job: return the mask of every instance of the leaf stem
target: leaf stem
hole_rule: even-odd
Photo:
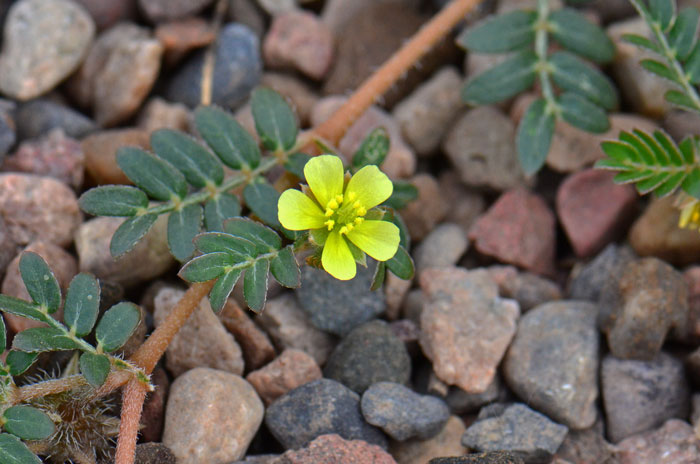
[[[548,109],[554,112],[558,112],[558,105],[556,101],[550,75],[548,59],[548,39],[549,34],[548,25],[549,7],[548,0],[537,0],[537,23],[535,39],[535,52],[538,59],[537,68],[538,74],[543,96],[546,100]]]

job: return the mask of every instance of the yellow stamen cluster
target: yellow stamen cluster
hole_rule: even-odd
[[[323,223],[327,227],[328,231],[332,231],[336,224],[341,225],[339,232],[341,234],[346,234],[352,231],[354,227],[361,224],[365,220],[363,216],[367,213],[366,208],[357,200],[357,196],[355,192],[349,192],[347,196],[347,201],[343,207],[344,199],[342,195],[338,195],[326,204],[324,216],[330,219]]]

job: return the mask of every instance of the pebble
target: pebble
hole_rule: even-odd
[[[16,122],[13,115],[15,106],[14,104],[10,104],[4,105],[5,100],[0,100],[0,164],[1,166],[5,156],[15,144],[17,140],[17,135]]]
[[[236,108],[244,102],[254,87],[259,83],[262,72],[262,64],[259,50],[260,46],[258,38],[252,30],[242,24],[230,23],[223,27],[217,39],[217,44],[214,49],[215,65],[213,71],[211,102],[227,109]],[[192,109],[201,103],[201,78],[204,61],[204,51],[200,51],[186,61],[170,80],[165,93],[167,99],[174,102],[183,103]]]
[[[166,445],[159,443],[147,442],[149,443],[141,443],[136,445],[134,461],[134,464],[176,464],[176,457]]]
[[[621,360],[609,355],[603,358],[601,372],[601,385],[603,401],[607,420],[606,424],[607,434],[611,441],[616,443],[635,434],[653,429],[661,425],[670,418],[688,418],[690,407],[690,390],[685,377],[683,363],[662,351],[657,357],[650,361]]]
[[[475,453],[457,457],[451,457],[437,458],[432,460],[427,464],[522,464],[525,462],[516,454],[504,451],[493,451],[491,452]]]
[[[313,13],[302,10],[285,12],[275,16],[265,38],[263,45],[263,56],[267,65],[274,68],[292,68],[315,80],[322,80],[329,70],[333,59],[334,45],[334,37],[328,27]]]
[[[377,464],[397,464],[392,456],[380,447],[362,440],[347,440],[336,434],[325,434],[316,438],[305,447],[298,450],[290,450],[284,453],[281,459],[284,464],[362,464],[368,463]]]
[[[520,311],[516,302],[499,298],[496,284],[491,280],[486,271],[468,272],[460,267],[427,269],[420,277],[420,286],[427,299],[420,317],[420,343],[424,353],[433,363],[433,368],[437,376],[448,385],[456,385],[470,393],[483,393],[492,382],[499,364],[515,332]]]
[[[0,214],[0,279],[4,275],[8,264],[13,260],[21,248],[13,239],[5,224],[5,221]]]
[[[603,436],[604,426],[602,421],[598,420],[594,426],[584,430],[570,430],[555,456],[555,463],[557,458],[558,459],[577,464],[611,464],[615,462],[612,456],[613,446],[608,443]]]
[[[244,364],[241,349],[233,337],[228,333],[212,310],[206,297],[200,303],[195,311],[189,318],[187,323],[175,336],[168,346],[166,354],[166,365],[171,374],[176,377],[191,369],[198,367],[207,367],[239,375],[243,374]],[[162,289],[155,298],[154,305],[154,320],[156,328],[164,322],[175,305],[184,296],[184,291],[173,287]]]
[[[448,267],[456,265],[462,255],[467,251],[469,243],[465,233],[459,225],[448,223],[443,223],[432,230],[422,241],[413,254],[417,273],[419,275],[425,270],[432,267]]]
[[[410,438],[427,439],[433,437],[439,433],[445,425],[449,417],[449,410],[445,402],[433,396],[417,394],[402,384],[384,381],[375,383],[363,393],[361,401],[362,414],[367,422],[380,428],[392,438],[399,441],[405,441]]]
[[[97,123],[104,127],[113,126],[124,121],[134,115],[150,91],[158,75],[163,48],[159,41],[153,38],[149,30],[131,23],[124,22],[117,25],[102,33],[96,40],[79,71],[72,79],[69,85],[72,93],[84,107],[92,107]]]
[[[357,0],[350,2],[343,0],[329,0],[324,3],[324,7],[322,13],[322,20],[334,31],[338,31],[342,30],[348,20],[352,18],[357,14],[365,9],[382,2],[396,3],[396,0]],[[400,8],[416,9],[420,2],[416,0],[398,0]]]
[[[23,142],[13,154],[4,161],[3,170],[33,174],[54,178],[78,190],[82,185],[84,174],[84,156],[80,142],[67,136],[60,127],[39,138]]]
[[[515,127],[512,121],[495,106],[481,106],[464,112],[449,130],[442,142],[442,149],[458,173],[463,183],[468,186],[478,188],[486,188],[498,191],[502,191],[526,185],[527,183],[517,157],[515,146]]]
[[[130,184],[131,182],[121,170],[117,164],[116,159],[117,150],[123,146],[134,146],[145,149],[150,149],[149,134],[146,130],[134,128],[127,128],[123,129],[114,129],[97,132],[86,137],[82,142],[82,147],[85,158],[85,170],[94,182],[100,185],[105,184]]]
[[[171,386],[166,413],[163,443],[171,449],[178,462],[185,464],[192,464],[201,462],[224,463],[242,458],[262,422],[264,411],[263,405],[252,386],[237,375],[205,367],[198,367],[187,372],[176,379]]]
[[[307,84],[294,76],[281,73],[269,72],[265,72],[262,77],[261,84],[274,90],[284,96],[295,112],[299,120],[301,127],[309,126],[312,110],[319,98]]]
[[[675,419],[671,419],[665,422],[663,426],[656,430],[641,434],[625,439],[617,445],[615,456],[620,464],[694,464],[700,462],[700,441],[692,428],[687,422]]]
[[[476,413],[481,407],[494,402],[499,401],[505,398],[505,386],[500,375],[497,374],[484,392],[480,393],[469,393],[458,387],[450,385],[444,398],[450,410],[454,414],[460,414]]]
[[[633,5],[625,0],[595,0],[588,3],[587,7],[594,11],[603,23],[605,24],[627,18],[634,15],[635,11]]]
[[[300,307],[310,316],[311,323],[319,329],[333,334],[343,336],[356,327],[370,320],[375,318],[385,310],[385,299],[382,291],[369,291],[374,273],[374,265],[370,259],[367,267],[358,266],[356,277],[348,281],[340,281],[324,271],[307,266],[303,267],[301,276],[302,286],[295,291]]]
[[[57,128],[62,129],[67,137],[80,139],[97,130],[97,126],[91,119],[69,107],[47,99],[36,99],[19,105],[14,114],[17,131],[17,137],[20,141],[38,137],[44,135]]]
[[[603,331],[607,336],[608,344],[613,355],[622,359],[635,359],[650,360],[658,354],[669,330],[674,326],[682,327],[686,322],[688,316],[687,285],[682,274],[664,262],[656,258],[643,258],[627,263],[618,275],[611,276],[603,288],[600,299],[600,323]]]
[[[683,266],[697,263],[700,259],[700,235],[697,230],[683,229],[678,227],[679,210],[673,206],[674,200],[673,195],[652,201],[642,215],[635,221],[630,230],[628,237],[630,244],[636,253],[642,256],[655,256],[675,266]]]
[[[167,223],[166,216],[161,216],[149,231],[132,250],[116,260],[112,257],[109,247],[113,234],[125,219],[113,217],[98,217],[82,223],[75,234],[75,245],[79,260],[81,271],[91,272],[101,279],[105,279],[129,287],[147,281],[160,275],[172,267],[175,262],[167,245]]]
[[[324,377],[338,381],[357,393],[361,394],[374,383],[384,381],[405,384],[409,381],[411,374],[411,360],[404,344],[391,330],[388,324],[383,321],[375,320],[359,326],[354,329],[341,340],[329,357],[324,369]]]
[[[431,78],[421,85],[410,95],[397,104],[393,110],[393,114],[401,129],[404,138],[415,150],[418,156],[424,157],[432,155],[438,150],[441,141],[452,122],[458,114],[463,105],[460,94],[463,83],[462,77],[457,69],[452,66],[447,66],[436,72]]]
[[[548,276],[554,274],[555,242],[555,216],[540,196],[524,189],[515,189],[502,194],[494,204],[476,221],[469,234],[469,239],[473,241],[476,250],[485,255],[491,256],[502,262],[519,266],[534,273]]]
[[[700,115],[687,111],[677,109],[673,109],[665,114],[663,121],[663,129],[675,140],[679,142],[687,137],[692,137],[699,133],[700,133]]]
[[[73,240],[73,236],[82,219],[75,193],[67,185],[53,178],[27,174],[0,174],[0,215],[3,219],[6,230],[12,242],[21,245],[25,245],[36,240],[46,241],[66,248]]]
[[[570,279],[568,287],[568,298],[575,300],[585,300],[597,303],[599,301],[601,292],[606,283],[615,276],[619,275],[626,264],[636,258],[633,251],[627,246],[622,247],[615,244],[610,244],[588,263],[575,266],[570,275]]]
[[[423,240],[437,224],[443,220],[448,213],[451,205],[447,202],[440,191],[440,187],[436,179],[428,173],[419,173],[408,181],[418,189],[418,195],[417,199],[411,202],[404,208],[400,212],[412,240],[419,241]]]
[[[684,278],[688,287],[688,317],[687,322],[683,326],[675,327],[673,334],[685,341],[697,342],[700,338],[700,266],[691,266],[684,271]],[[699,343],[691,343],[696,345]]]
[[[503,372],[510,388],[529,405],[570,428],[578,430],[592,427],[597,417],[596,401],[598,396],[598,372],[600,341],[596,325],[597,310],[591,302],[561,301],[546,303],[531,310],[520,319],[517,332],[505,358]]]
[[[591,169],[570,175],[562,182],[557,191],[556,202],[557,215],[576,255],[580,257],[588,257],[594,255],[612,241],[624,233],[624,229],[636,211],[637,193],[631,185],[617,185],[613,182],[614,172]]]
[[[297,0],[258,0],[258,4],[265,12],[274,17],[287,13],[295,11],[299,8],[297,4]]]
[[[567,427],[550,420],[545,416],[520,403],[507,405],[498,405],[490,410],[483,409],[476,422],[467,429],[462,438],[462,444],[467,447],[479,451],[509,451],[521,458],[527,464],[548,463],[563,441],[568,431]]]
[[[141,419],[142,428],[140,430],[140,434],[142,441],[149,442],[161,442],[165,415],[165,410],[166,402],[170,388],[170,383],[166,370],[158,364],[151,375],[151,382],[154,386],[155,390],[147,393],[143,408]]]
[[[505,266],[495,265],[487,268],[491,277],[497,284],[499,288],[499,293],[502,297],[516,300],[523,312],[542,304],[562,298],[561,291],[558,285],[552,281],[532,273],[526,272],[519,272],[514,266]]]
[[[83,59],[95,33],[95,26],[90,16],[83,8],[68,0],[22,0],[11,7],[5,22],[3,46],[0,56],[0,90],[3,94],[22,101],[36,97],[49,91],[74,71]]]
[[[305,352],[313,358],[318,365],[323,365],[333,349],[335,343],[331,336],[313,326],[309,320],[309,316],[302,310],[294,297],[290,293],[286,293],[267,301],[264,311],[256,317],[256,321],[268,334],[277,347],[282,350],[289,349],[297,349]]]
[[[420,440],[416,439],[402,442],[393,441],[390,446],[391,453],[398,464],[425,464],[430,460],[442,456],[459,456],[465,454],[467,450],[460,444],[461,437],[466,429],[463,422],[458,416],[452,415],[448,419],[444,426],[436,436],[425,440]]]
[[[214,42],[216,38],[215,31],[212,25],[204,19],[200,17],[186,17],[186,18],[157,25],[154,34],[163,47],[163,55],[165,63],[169,66],[173,66],[191,51],[207,46]]]
[[[171,103],[159,97],[153,97],[147,101],[139,115],[137,123],[138,127],[150,133],[158,129],[164,128],[188,132],[191,116],[188,108],[182,104],[178,103]]]
[[[445,217],[446,221],[460,225],[466,235],[480,214],[481,215],[485,209],[486,203],[483,195],[473,189],[466,188],[461,182],[457,173],[453,171],[445,171],[439,175],[439,189],[444,202],[450,206]]]
[[[279,357],[263,367],[248,374],[245,379],[254,387],[264,403],[268,405],[282,395],[295,388],[322,377],[321,370],[313,358],[305,352],[294,349],[287,349],[281,353]]]
[[[259,3],[255,0],[228,0],[227,19],[244,25],[250,28],[261,41],[267,29],[267,17],[263,11],[259,8]]]
[[[77,0],[77,2],[85,8],[93,19],[98,30],[103,30],[108,28],[119,22],[133,20],[136,15],[136,0],[123,0],[116,2],[112,0]]]
[[[2,294],[22,299],[31,302],[31,297],[27,291],[19,271],[19,262],[23,252],[35,252],[45,260],[54,274],[64,295],[72,279],[78,272],[78,265],[75,258],[62,248],[50,242],[33,241],[7,265],[1,289]],[[10,331],[16,333],[35,327],[46,327],[44,323],[11,314],[5,313],[4,318]],[[62,308],[53,315],[58,319],[62,319]]]
[[[292,390],[279,398],[266,409],[265,423],[272,434],[286,449],[299,449],[321,435],[335,433],[347,440],[362,440],[386,449],[387,439],[380,430],[365,422],[360,412],[360,396],[340,383],[330,379],[319,379]]]
[[[259,368],[271,361],[275,358],[276,354],[275,349],[270,339],[266,333],[254,323],[248,315],[238,304],[234,298],[229,298],[224,306],[218,316],[224,326],[234,337],[241,346],[246,367],[251,371]]]
[[[393,179],[399,179],[408,178],[414,174],[416,169],[416,157],[412,148],[404,141],[398,124],[391,114],[375,106],[370,106],[347,130],[338,145],[339,153],[354,154],[371,131],[382,126],[387,132],[390,142],[389,152],[381,166],[382,171]],[[311,119],[312,126],[317,126],[326,120],[348,100],[344,97],[333,96],[320,99],[312,110]]]
[[[656,54],[626,42],[622,38],[624,34],[635,34],[651,38],[651,34],[644,20],[638,17],[626,20],[609,25],[606,31],[616,47],[615,59],[612,65],[612,72],[622,93],[623,100],[629,102],[636,111],[651,117],[661,116],[671,108],[671,104],[665,100],[664,95],[668,90],[676,89],[675,85],[645,70],[639,63],[643,59],[658,59]]]
[[[212,0],[138,0],[139,8],[146,16],[150,20],[154,22],[160,22],[168,20],[172,20],[196,14],[214,1]]]
[[[402,307],[407,295],[411,288],[413,283],[413,279],[403,280],[390,272],[386,274],[386,279],[384,282],[384,289],[386,304],[386,310],[385,317],[389,320],[393,321],[400,317]]]

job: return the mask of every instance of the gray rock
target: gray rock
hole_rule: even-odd
[[[523,404],[518,403],[494,408],[483,418],[481,413],[475,423],[466,430],[462,438],[462,445],[480,451],[508,451],[521,458],[527,464],[544,464],[548,463],[563,441],[568,431],[567,427],[553,422],[543,415],[534,411]]]
[[[139,0],[138,2],[141,9],[151,21],[157,22],[177,19],[183,17],[196,14],[208,5],[214,0]]]
[[[212,103],[231,109],[238,106],[245,101],[251,91],[259,83],[262,73],[262,65],[259,40],[253,31],[243,25],[235,23],[229,23],[222,28],[215,49],[215,64],[213,72],[212,93]],[[204,51],[197,53],[185,63],[181,69],[174,75],[167,87],[166,98],[171,101],[183,103],[192,108],[200,104],[201,96],[201,78],[204,59]]]
[[[442,148],[459,173],[462,181],[468,186],[477,187],[485,187],[499,191],[525,185],[525,177],[518,161],[514,143],[515,137],[515,128],[513,122],[497,108],[489,106],[482,106],[470,110],[460,117],[443,140]]]
[[[619,274],[624,266],[635,258],[634,252],[628,247],[622,247],[615,244],[610,244],[592,260],[584,265],[575,267],[571,274],[568,291],[568,296],[570,299],[591,301],[598,303],[601,291],[607,282],[614,276]]]
[[[56,128],[61,128],[67,136],[79,139],[97,130],[96,124],[86,116],[64,105],[46,99],[38,99],[21,104],[15,112],[15,121],[17,128],[17,135],[19,140],[38,137]]]
[[[386,448],[387,444],[386,438],[381,431],[365,422],[360,412],[360,398],[358,394],[338,382],[328,379],[319,379],[297,388],[280,397],[266,411],[265,422],[269,430],[285,448],[299,449],[321,435],[335,433],[348,440],[357,439]]]
[[[561,299],[561,291],[559,287],[555,282],[535,274],[528,272],[519,272],[517,268],[510,266],[495,265],[487,268],[492,278],[497,282],[500,295],[507,298],[512,298],[518,302],[522,311],[527,311],[535,307],[548,302]]]
[[[468,451],[460,444],[461,437],[466,429],[463,422],[458,416],[451,415],[442,430],[435,436],[426,440],[410,440],[402,442],[392,441],[390,451],[397,463],[402,464],[425,464],[431,459],[443,456],[461,456]]]
[[[17,140],[16,127],[17,123],[10,110],[14,107],[14,104],[10,104],[4,105],[4,101],[0,99],[0,167],[4,157],[15,144]]]
[[[683,363],[662,351],[657,357],[650,361],[621,360],[609,355],[603,359],[601,373],[601,384],[603,400],[607,421],[607,433],[612,442],[617,442],[632,435],[658,427],[671,417],[685,419],[689,413],[690,391],[684,373]]]
[[[411,370],[411,361],[404,343],[395,335],[384,321],[377,320],[366,323],[354,329],[338,344],[328,359],[323,372],[325,377],[338,381],[354,391],[360,394],[376,382],[385,381],[406,384],[410,378]]]
[[[357,273],[354,279],[347,281],[341,281],[333,277],[325,271],[306,266],[302,270],[302,285],[296,292],[298,301],[303,310],[310,316],[311,323],[318,328],[327,332],[343,336],[356,327],[376,317],[385,310],[385,297],[383,291],[369,291],[373,277],[375,264],[368,259],[368,268],[358,266]]]
[[[465,456],[438,458],[433,459],[427,464],[523,464],[524,461],[519,457],[512,453],[504,451],[495,451],[491,452],[488,452],[464,455]]]
[[[434,267],[443,267],[456,265],[460,258],[467,250],[469,244],[465,232],[459,225],[448,223],[443,223],[438,226],[425,237],[421,243],[416,249],[413,256],[415,261],[416,269],[418,275],[427,268]]]
[[[367,422],[380,428],[395,440],[404,441],[410,438],[427,439],[436,435],[443,428],[449,417],[449,410],[445,402],[433,396],[425,395],[419,395],[403,385],[391,382],[377,382],[367,389],[362,396],[361,403],[362,414]]]
[[[623,359],[652,359],[660,350],[668,332],[673,326],[680,327],[686,323],[688,314],[687,285],[682,274],[663,261],[651,257],[632,261],[626,264],[619,274],[611,276],[604,287],[600,299],[600,323],[607,336],[608,344],[613,355]]]
[[[83,59],[94,35],[95,26],[91,17],[83,8],[69,0],[24,0],[15,3],[9,11],[4,30],[3,48],[0,57],[0,91],[16,99],[27,100],[38,96],[50,90],[75,70]]]
[[[598,367],[599,337],[596,325],[596,308],[591,303],[571,301],[545,303],[533,309],[521,318],[516,335],[504,360],[504,375],[508,384],[519,397],[533,407],[545,413],[553,419],[573,429],[584,429],[593,425],[597,416],[595,402],[598,396]]]
[[[612,456],[613,446],[605,440],[603,433],[604,429],[603,421],[599,420],[594,426],[587,429],[578,431],[570,430],[555,456],[555,463],[557,458],[563,459],[567,462],[583,464],[614,464]]]
[[[483,406],[498,400],[504,399],[506,394],[505,390],[506,388],[500,376],[496,375],[485,391],[481,393],[469,393],[456,386],[449,387],[445,400],[453,414],[460,414],[475,413]]]

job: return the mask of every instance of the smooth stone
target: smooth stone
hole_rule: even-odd
[[[366,463],[379,464],[397,464],[392,456],[380,447],[362,440],[347,440],[336,434],[328,434],[320,436],[312,441],[304,448],[297,450],[290,450],[284,453],[277,464],[362,464]]]
[[[520,403],[516,403],[493,409],[482,416],[483,409],[475,423],[468,427],[462,438],[462,445],[480,451],[508,451],[519,457],[527,464],[543,464],[548,463],[563,441],[568,431],[567,427],[552,421],[545,416]]]
[[[341,340],[329,357],[324,369],[324,377],[338,381],[354,391],[361,394],[372,385],[378,382],[385,381],[405,384],[409,381],[411,373],[411,361],[404,343],[395,335],[384,321],[376,320],[359,326],[354,329]]]
[[[215,41],[216,38],[214,26],[201,17],[187,17],[182,19],[159,24],[154,31],[155,36],[163,47],[163,56],[166,66],[172,66],[176,64],[190,52],[209,45]]]
[[[53,129],[59,128],[63,130],[66,136],[79,139],[97,130],[96,123],[86,116],[67,106],[45,99],[36,99],[19,105],[14,114],[18,140],[24,140],[41,136],[49,132]]]
[[[393,114],[401,129],[404,138],[415,150],[418,155],[424,157],[434,154],[438,149],[441,141],[453,121],[463,106],[460,95],[463,80],[458,70],[452,66],[448,66],[439,70],[428,80],[417,88],[414,92],[397,104],[393,110]]]
[[[696,346],[700,340],[700,266],[691,266],[684,271],[683,275],[688,287],[688,316],[687,321],[683,327],[675,327],[672,336],[676,336],[682,340],[690,342]]]
[[[121,0],[116,2],[112,0],[77,0],[77,2],[85,8],[91,16],[99,30],[103,30],[121,21],[127,21],[135,19],[137,11],[136,4],[136,0]]]
[[[14,259],[21,247],[20,245],[15,242],[5,224],[4,218],[0,214],[0,279],[4,275],[8,264]]]
[[[168,20],[172,20],[196,14],[214,1],[212,0],[138,0],[139,6],[148,19],[154,22],[160,22]]]
[[[255,320],[268,334],[274,343],[280,350],[289,349],[297,349],[305,352],[315,359],[316,363],[320,366],[324,364],[335,346],[333,337],[318,329],[310,322],[309,317],[300,307],[293,295],[286,293],[267,301],[265,309]]]
[[[578,300],[586,300],[596,303],[599,301],[601,292],[606,283],[615,276],[620,274],[628,262],[633,261],[636,257],[629,247],[622,247],[615,244],[610,244],[594,258],[587,263],[576,265],[570,274],[567,294],[569,299]]]
[[[61,128],[53,130],[44,136],[23,142],[13,154],[6,159],[3,165],[3,170],[21,172],[54,178],[78,190],[82,186],[84,174],[84,155],[80,142],[65,135]]]
[[[515,127],[512,121],[498,109],[492,106],[481,106],[464,112],[449,130],[442,142],[442,149],[459,174],[462,181],[467,186],[502,191],[527,185],[528,183],[518,161],[515,145]]]
[[[685,377],[683,363],[666,353],[662,352],[651,361],[621,360],[610,355],[603,358],[601,372],[601,383],[603,402],[607,420],[607,434],[611,441],[616,443],[635,434],[656,428],[671,418],[688,418],[690,403],[690,391]]]
[[[404,441],[410,438],[427,439],[435,436],[442,430],[449,417],[449,410],[445,402],[433,396],[427,395],[420,395],[403,385],[392,382],[377,382],[370,386],[362,395],[361,404],[362,414],[367,422],[380,428],[395,440]]]
[[[485,391],[481,393],[469,393],[459,387],[451,386],[448,388],[444,398],[451,412],[459,415],[478,412],[481,407],[494,402],[504,400],[506,395],[505,393],[506,387],[500,375],[496,375]]]
[[[469,243],[465,233],[462,228],[458,225],[450,223],[443,223],[433,229],[422,241],[413,254],[417,275],[419,275],[425,270],[432,267],[448,267],[456,265],[462,255],[467,251]]]
[[[258,0],[258,4],[265,12],[274,17],[281,15],[286,13],[295,11],[299,9],[298,2],[297,0]]]
[[[527,272],[519,272],[514,266],[507,266],[495,265],[487,268],[491,277],[497,284],[499,288],[499,293],[502,297],[516,300],[519,304],[522,311],[524,312],[542,304],[555,300],[561,299],[562,295],[559,286],[554,282],[538,275]]]
[[[593,425],[597,417],[596,401],[598,396],[599,337],[596,325],[597,309],[589,302],[561,301],[546,303],[531,310],[520,319],[516,334],[505,358],[503,372],[510,388],[529,405],[556,421],[576,430],[588,428]]]
[[[340,383],[330,379],[319,379],[292,390],[278,399],[266,409],[265,423],[272,434],[286,449],[299,449],[321,435],[335,433],[347,440],[363,440],[386,449],[387,445],[386,437],[380,430],[365,422],[360,412],[360,396]]]
[[[675,140],[679,142],[688,137],[692,137],[699,133],[700,133],[700,115],[692,112],[675,109],[665,114],[663,121],[663,129]]]
[[[295,291],[300,306],[310,317],[311,323],[319,329],[333,334],[343,336],[356,327],[370,320],[375,318],[385,310],[385,299],[382,291],[368,291],[371,285],[375,264],[371,263],[366,268],[358,265],[357,274],[351,281],[339,281],[323,270],[313,268],[309,266],[302,267],[302,286]]]
[[[447,455],[454,456],[459,456],[465,454],[467,450],[460,444],[461,437],[466,429],[463,422],[458,416],[452,415],[448,419],[441,431],[433,437],[425,440],[418,440],[416,439],[402,442],[392,441],[390,445],[390,449],[391,453],[398,464],[424,464],[432,459]]]
[[[27,174],[0,174],[0,216],[4,221],[9,238],[18,245],[25,245],[36,240],[46,241],[66,248],[73,240],[73,235],[80,225],[82,218],[76,195],[67,185],[53,178]]]
[[[176,377],[192,369],[199,367],[205,367],[242,376],[244,369],[244,362],[240,347],[233,337],[228,333],[212,310],[207,298],[204,298],[190,317],[187,323],[175,336],[168,346],[166,353],[166,365],[171,374]],[[172,287],[162,289],[157,295],[154,302],[154,321],[156,329],[166,320],[176,304],[183,296],[185,291]],[[206,333],[206,337],[201,336]]]
[[[628,262],[619,272],[606,282],[601,293],[599,322],[603,331],[607,336],[608,344],[613,355],[622,359],[635,359],[650,360],[658,354],[671,327],[681,327],[687,322],[688,306],[688,292],[687,285],[682,274],[664,262],[656,258],[644,258]]]
[[[318,365],[312,357],[303,351],[292,349],[287,349],[281,353],[279,357],[263,367],[248,374],[245,379],[254,387],[265,404],[269,405],[276,399],[291,390],[312,381],[322,377],[322,373]]]
[[[9,104],[5,105],[5,100],[0,100],[0,166],[2,166],[5,156],[15,144],[18,139],[15,119],[13,114],[14,104]]]
[[[405,299],[413,284],[413,279],[404,280],[389,272],[386,276],[384,283],[384,289],[386,304],[386,311],[385,315],[388,320],[392,321],[399,318]]]
[[[22,0],[11,7],[5,22],[3,48],[0,57],[0,91],[6,95],[22,101],[31,99],[49,91],[74,71],[83,59],[95,33],[95,25],[88,13],[80,6],[70,0]]]
[[[143,129],[131,128],[101,130],[88,136],[82,142],[82,147],[85,158],[85,169],[90,178],[97,184],[131,184],[131,182],[121,170],[116,161],[117,150],[123,146],[135,146],[146,150],[150,149],[149,133]]]
[[[322,13],[322,20],[335,32],[342,30],[348,20],[363,10],[376,4],[382,2],[391,2],[394,0],[355,0],[351,2],[344,0],[329,0],[324,3],[324,7]],[[417,0],[400,0],[401,8],[417,9],[420,2]]]
[[[557,191],[556,202],[557,215],[577,257],[587,257],[595,254],[616,238],[624,234],[625,228],[636,211],[637,193],[631,185],[616,185],[613,181],[615,173],[591,169],[570,175],[561,183]]]
[[[218,316],[224,326],[234,337],[241,346],[246,367],[250,371],[258,369],[272,361],[276,356],[276,352],[271,340],[268,336],[248,315],[235,300],[235,298],[229,297]]]
[[[630,437],[619,443],[616,448],[615,456],[620,464],[695,464],[700,462],[700,442],[693,428],[684,421],[672,419],[665,422],[663,426],[656,430]]]
[[[185,464],[208,463],[224,464],[242,458],[262,422],[264,411],[263,405],[252,386],[239,376],[234,374],[204,367],[198,367],[187,372],[176,379],[172,384],[169,395],[163,435],[163,443],[170,448],[179,463]]]
[[[519,266],[537,274],[549,276],[553,274],[555,269],[555,249],[556,241],[555,216],[541,196],[521,188],[506,192],[476,221],[469,234],[469,239],[473,241],[476,250],[485,255],[493,257],[502,262]]]
[[[75,245],[79,260],[79,270],[94,273],[98,278],[111,281],[129,287],[149,280],[160,275],[172,267],[175,262],[167,245],[167,216],[161,216],[141,240],[132,250],[115,260],[111,254],[109,246],[114,233],[124,220],[123,218],[109,217],[98,217],[82,223],[75,234]]]
[[[257,36],[246,26],[235,23],[229,23],[224,26],[219,34],[214,52],[215,56],[215,64],[213,71],[211,102],[228,109],[236,108],[243,103],[255,86],[259,83],[262,72],[262,64],[259,50],[260,46]],[[170,80],[165,93],[167,99],[174,102],[183,103],[192,109],[201,103],[201,78],[204,61],[204,51],[200,51],[186,61]]]
[[[453,171],[443,171],[438,178],[439,188],[441,194],[444,202],[449,206],[445,219],[446,222],[458,224],[467,235],[470,229],[476,220],[484,211],[486,207],[486,202],[484,196],[479,192],[474,189],[467,188],[461,182],[457,173]]]
[[[455,385],[470,393],[480,393],[485,391],[493,381],[498,366],[515,333],[520,312],[516,301],[499,299],[497,287],[486,271],[467,271],[460,267],[427,269],[420,277],[420,285],[427,299],[420,317],[420,344],[425,355],[432,360],[435,373],[446,384]]]
[[[450,208],[450,204],[446,202],[444,197],[441,192],[440,186],[435,178],[427,173],[420,173],[408,180],[418,189],[418,197],[401,210],[401,215],[409,231],[409,234],[412,240],[419,241],[423,240],[437,224],[445,218]]]
[[[178,103],[172,103],[158,97],[153,97],[145,103],[139,115],[137,123],[138,127],[150,133],[156,130],[165,128],[187,132],[190,126],[190,121],[192,117],[189,110],[185,105]]]
[[[602,420],[598,420],[594,426],[584,430],[570,430],[556,454],[555,459],[565,460],[566,462],[586,464],[594,464],[601,463],[612,464],[615,462],[612,457],[614,448],[611,444],[607,442],[604,436],[604,425]]]

